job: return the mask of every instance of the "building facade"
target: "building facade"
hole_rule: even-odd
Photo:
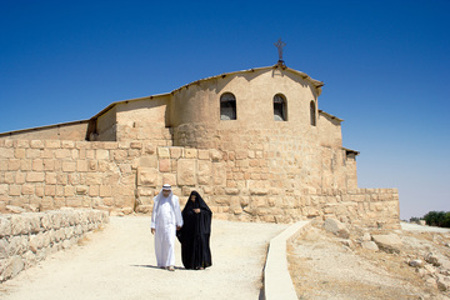
[[[303,73],[278,64],[274,66],[224,74],[196,81],[169,93],[113,103],[88,120],[0,134],[0,179],[0,209],[5,210],[7,205],[52,209],[64,206],[94,207],[112,211],[133,212],[150,212],[153,197],[165,182],[175,186],[175,192],[184,198],[194,189],[203,194],[217,217],[247,221],[287,222],[319,216],[335,216],[343,221],[381,228],[399,226],[398,193],[396,189],[361,189],[357,187],[356,152],[342,146],[341,119],[319,110],[319,98],[323,84]]]

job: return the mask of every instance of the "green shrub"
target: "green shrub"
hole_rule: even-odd
[[[423,218],[426,222],[427,225],[434,226],[450,228],[450,212],[438,211],[429,211]]]

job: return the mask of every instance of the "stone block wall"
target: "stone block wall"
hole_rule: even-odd
[[[319,203],[319,205],[304,206],[303,210],[309,210],[309,212],[303,211],[311,216],[318,215],[336,218],[343,222],[374,229],[400,229],[399,197],[397,189],[363,189],[357,189],[345,191],[335,190],[323,190],[319,195],[313,196],[309,196],[309,203]]]
[[[153,199],[164,183],[172,184],[175,194],[180,196],[182,207],[193,189],[202,194],[217,218],[235,220],[289,223],[298,220],[320,216],[335,216],[343,221],[366,223],[372,226],[397,227],[399,223],[398,192],[394,189],[357,189],[356,184],[356,164],[353,158],[346,158],[344,149],[324,147],[319,152],[313,147],[290,144],[282,140],[264,145],[233,150],[199,149],[180,147],[158,147],[146,141],[116,142],[83,142],[39,140],[23,141],[0,141],[0,211],[6,212],[7,205],[19,206],[30,209],[48,210],[63,207],[86,207],[119,212],[127,214],[133,212],[150,213]]]
[[[144,149],[142,143],[124,142],[126,143],[108,142],[66,141],[52,140],[0,140],[0,212],[5,212],[6,205],[20,206],[27,208],[34,207],[30,210],[44,210],[57,209],[63,207],[79,207],[104,209],[129,207],[134,208],[136,167],[133,163],[144,151],[155,153],[154,147],[150,146]]]
[[[30,213],[7,215],[0,215],[0,283],[15,276],[21,271],[45,259],[48,255],[53,253],[62,249],[66,249],[75,244],[88,232],[98,229],[103,224],[109,222],[108,212],[95,210],[79,210],[63,209],[65,210],[43,212],[39,213]]]
[[[211,130],[200,124],[185,124],[174,129],[174,141],[176,146],[188,145],[190,147],[209,146],[210,148],[199,147],[203,149],[217,149],[222,152],[236,154],[236,160],[247,160],[244,162],[240,162],[233,167],[241,169],[258,169],[257,173],[268,173],[263,168],[269,169],[271,174],[279,174],[283,185],[289,181],[292,188],[297,189],[311,188],[316,189],[328,188],[341,189],[357,189],[356,170],[356,164],[354,155],[348,158],[341,144],[330,144],[324,145],[319,140],[317,127],[308,132],[290,128],[288,124],[276,124],[270,129],[259,129],[255,128],[248,130],[244,128],[223,130]],[[215,137],[212,142],[210,136]]]

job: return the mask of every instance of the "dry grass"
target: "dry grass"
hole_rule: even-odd
[[[104,231],[105,228],[104,225],[100,225],[100,226],[92,231],[88,232],[85,233],[82,238],[81,238],[77,241],[77,245],[80,246],[84,246],[90,242],[91,240],[90,235],[93,235],[91,234],[96,233]]]
[[[78,240],[77,243],[78,246],[85,246],[91,239],[88,237],[86,236],[84,236]]]

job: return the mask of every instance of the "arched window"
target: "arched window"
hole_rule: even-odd
[[[286,101],[285,97],[281,94],[276,94],[273,99],[274,109],[274,120],[277,121],[287,121],[287,108]]]
[[[310,122],[312,126],[316,126],[316,110],[314,101],[311,101],[310,104]]]
[[[224,93],[220,98],[220,119],[223,120],[236,120],[237,116],[236,111],[236,100],[234,95],[230,93]]]

